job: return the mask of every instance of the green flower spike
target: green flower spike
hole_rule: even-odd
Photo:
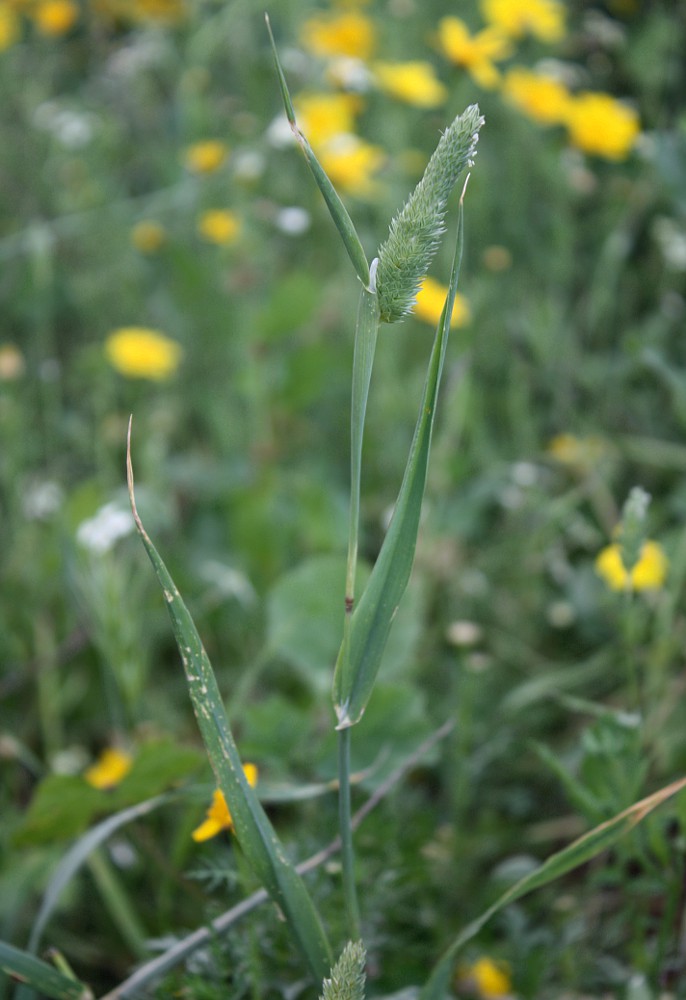
[[[424,175],[400,212],[391,223],[388,239],[380,248],[375,276],[381,320],[388,323],[396,322],[411,312],[421,283],[427,272],[445,230],[444,221],[449,196],[459,176],[467,166],[471,166],[475,155],[479,131],[484,121],[477,105],[470,105],[444,132],[426,168]]]

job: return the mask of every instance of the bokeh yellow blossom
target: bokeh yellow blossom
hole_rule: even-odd
[[[124,327],[113,331],[108,337],[105,343],[105,353],[110,363],[120,374],[133,378],[144,378],[156,381],[162,381],[171,377],[178,368],[182,353],[180,345],[158,331],[141,327]]]
[[[448,288],[429,276],[425,277],[419,290],[413,312],[417,318],[435,327],[440,319],[441,313],[447,297]],[[471,318],[471,314],[468,302],[463,296],[456,293],[450,325],[451,327],[467,325]]]
[[[470,966],[461,968],[458,974],[458,985],[463,985],[483,1000],[496,1000],[507,997],[511,994],[512,986],[510,975],[506,967],[501,963],[497,963],[486,956],[482,956]]]
[[[133,760],[130,755],[116,748],[106,748],[100,755],[95,764],[86,770],[84,777],[87,783],[97,789],[109,789],[119,784],[132,768]]]
[[[495,63],[509,56],[511,49],[511,42],[498,28],[488,27],[472,35],[464,22],[455,16],[448,16],[441,19],[438,26],[438,43],[440,51],[454,64],[465,69],[475,81],[485,88],[494,88],[499,83],[500,75]]]
[[[640,123],[636,111],[607,94],[591,92],[582,92],[569,102],[566,118],[566,124],[571,142],[578,148],[587,153],[616,161],[625,159],[631,151],[640,132]]]
[[[99,17],[117,22],[121,21],[135,23],[153,21],[170,24],[175,23],[182,19],[186,13],[186,7],[185,0],[90,0],[90,5]]]
[[[342,135],[328,143],[319,151],[319,158],[322,166],[335,186],[343,192],[363,198],[372,196],[376,190],[375,175],[385,162],[386,157],[384,151],[379,147],[369,144],[353,135]]]
[[[563,123],[568,113],[571,95],[567,87],[559,80],[547,74],[534,72],[523,67],[514,67],[505,74],[502,84],[502,92],[517,108],[541,125],[554,125]]]
[[[596,570],[612,590],[636,590],[659,589],[665,582],[669,566],[668,558],[659,543],[649,540],[642,544],[639,559],[629,572],[623,563],[621,544],[616,542],[604,548],[597,557],[595,563]]]
[[[0,381],[12,381],[17,379],[24,374],[26,366],[24,357],[21,351],[12,343],[0,344]]]
[[[233,830],[233,820],[224,795],[220,790],[214,790],[212,802],[206,813],[206,819],[193,831],[192,836],[197,843],[210,839],[224,830]],[[245,776],[251,787],[255,787],[258,780],[258,769],[254,764],[246,763],[243,767]]]
[[[314,54],[323,57],[338,57],[343,56],[366,60],[372,56],[376,45],[376,30],[371,20],[355,9],[338,13],[322,13],[307,20],[303,23],[300,33],[301,41],[304,47]]]
[[[547,452],[553,459],[561,464],[580,469],[586,471],[599,464],[608,454],[608,448],[606,442],[600,437],[592,435],[585,437],[578,437],[569,433],[562,433],[553,437],[548,444]]]
[[[31,12],[35,24],[40,33],[48,36],[59,37],[69,32],[76,22],[79,14],[79,6],[72,0],[43,0]]]
[[[447,89],[436,77],[434,67],[426,61],[411,61],[395,63],[384,62],[374,63],[373,74],[379,88],[394,97],[416,107],[431,108],[441,105],[447,98]]]
[[[239,218],[231,211],[220,209],[213,209],[203,212],[198,221],[197,228],[202,238],[211,243],[218,245],[228,245],[235,242],[240,234],[241,226]]]
[[[132,228],[131,235],[131,241],[134,247],[142,253],[147,254],[152,254],[156,252],[161,248],[165,241],[166,235],[164,227],[159,223],[153,220],[141,220]]]
[[[489,24],[499,29],[510,37],[517,38],[530,34],[547,43],[553,43],[563,39],[565,32],[565,5],[557,0],[481,0],[481,9],[484,17]]]
[[[356,115],[362,110],[362,100],[357,95],[339,94],[306,93],[299,96],[293,101],[299,127],[313,148],[318,148],[337,136],[354,132]]]
[[[18,39],[20,32],[20,23],[13,9],[6,3],[0,1],[0,52],[12,46]]]
[[[191,145],[187,148],[184,155],[184,161],[187,168],[196,173],[212,173],[221,167],[227,159],[228,151],[227,145],[219,140],[208,140]]]

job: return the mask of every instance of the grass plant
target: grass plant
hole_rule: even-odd
[[[686,745],[683,738],[684,451],[684,20],[675,6],[478,0],[450,13],[438,3],[278,4],[270,22],[244,2],[0,0],[0,173],[7,196],[0,210],[0,399],[3,597],[0,607],[0,998],[337,998],[651,1000],[686,997],[684,862]]]

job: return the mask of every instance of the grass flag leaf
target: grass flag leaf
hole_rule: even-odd
[[[347,252],[364,287],[368,289],[370,284],[370,274],[369,263],[356,230],[348,212],[304,135],[298,126],[288,88],[278,55],[270,24],[269,17],[264,15],[270,39],[286,115],[292,131],[304,154],[311,171],[342,239]]]
[[[463,244],[463,203],[461,199],[459,212],[457,240],[447,297],[437,329],[428,367],[423,396],[408,460],[390,525],[368,583],[352,616],[350,627],[339,652],[334,679],[334,704],[338,721],[338,729],[349,727],[360,720],[370,697],[392,623],[407,585],[413,563],[426,480],[435,411],[459,274]]]
[[[0,968],[9,976],[26,985],[40,991],[44,996],[58,1000],[92,1000],[93,994],[90,988],[77,980],[71,978],[52,966],[30,954],[7,943],[0,941]]]
[[[534,890],[548,884],[594,858],[631,830],[656,808],[681,791],[686,787],[686,777],[676,781],[634,804],[609,820],[595,827],[562,850],[552,855],[537,868],[513,885],[486,910],[463,930],[445,952],[435,967],[420,996],[420,1000],[443,1000],[447,992],[455,958],[460,949],[473,938],[490,919],[503,908]]]
[[[192,704],[218,787],[222,791],[229,806],[237,839],[246,857],[267,891],[283,913],[314,976],[321,983],[332,965],[331,951],[321,921],[303,881],[286,858],[283,848],[256,794],[248,782],[228,721],[214,672],[192,618],[164,563],[146,532],[136,509],[130,447],[131,425],[130,421],[127,446],[127,477],[132,510],[137,528],[162,588],[183,663]]]

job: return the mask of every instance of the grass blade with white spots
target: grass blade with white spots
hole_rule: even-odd
[[[166,567],[146,532],[136,509],[130,449],[130,423],[127,453],[127,475],[131,505],[137,528],[162,588],[182,660],[194,711],[218,787],[223,792],[231,813],[236,837],[246,857],[269,894],[282,912],[316,980],[320,983],[332,967],[332,954],[321,921],[304,883],[285,856],[282,846],[254,791],[248,783],[230,727],[214,673],[193,620]]]
[[[507,890],[498,900],[460,933],[443,955],[435,967],[420,996],[420,1000],[443,1000],[448,993],[455,958],[462,947],[475,937],[486,923],[507,905],[521,898],[530,892],[551,882],[587,862],[614,844],[620,837],[629,832],[653,810],[686,787],[686,778],[682,778],[636,803],[616,816],[594,828],[567,847],[551,856],[536,869]]]

